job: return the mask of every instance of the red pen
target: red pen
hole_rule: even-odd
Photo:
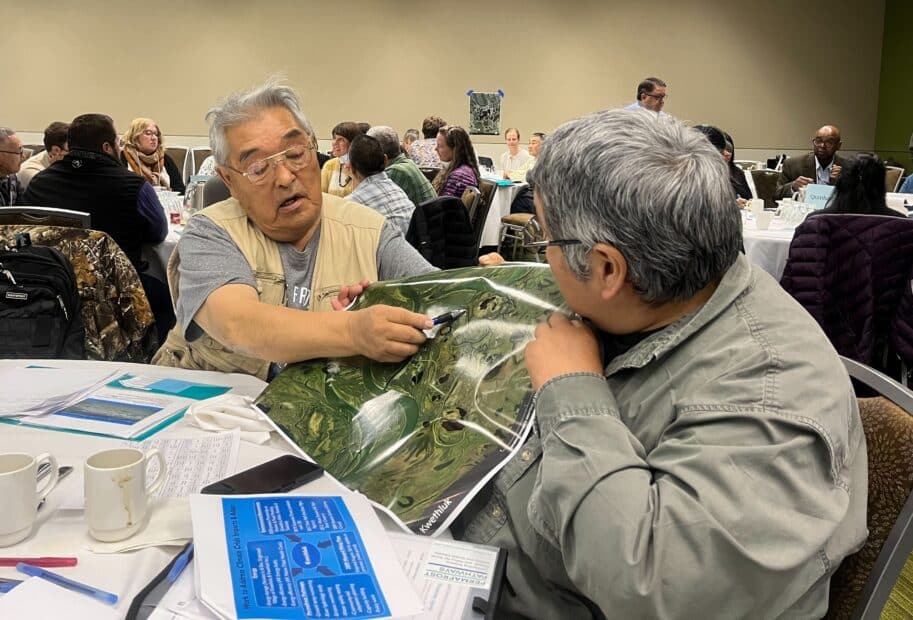
[[[13,567],[20,563],[26,563],[35,566],[47,568],[64,567],[71,567],[77,565],[78,559],[74,557],[35,557],[31,558],[25,557],[0,557],[0,567]]]

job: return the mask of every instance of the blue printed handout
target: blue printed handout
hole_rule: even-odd
[[[352,619],[386,617],[391,614],[356,526],[342,498],[331,496],[290,496],[251,498],[222,498],[222,505],[236,609],[238,618],[345,618]]]

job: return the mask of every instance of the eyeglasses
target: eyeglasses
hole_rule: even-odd
[[[521,243],[524,248],[529,249],[542,249],[553,246],[562,247],[576,245],[581,245],[583,241],[572,239],[544,240],[538,234],[540,230],[538,226],[532,227],[527,226],[523,230]]]
[[[656,95],[648,93],[644,93],[646,97],[650,97],[656,99],[660,101],[663,101],[668,98],[668,94]]]
[[[151,130],[143,130],[142,134],[148,137],[160,137],[161,134],[159,132]]]
[[[21,157],[24,153],[23,147],[20,147],[19,149],[15,151],[5,150],[0,150],[0,153],[15,154],[20,156]]]
[[[315,150],[313,146],[297,145],[270,156],[252,163],[243,171],[227,166],[226,167],[246,177],[252,184],[259,185],[266,183],[273,176],[272,172],[279,163],[284,163],[287,169],[292,172],[296,172],[307,166],[311,161],[311,151]]]
[[[828,138],[830,139],[814,138],[812,142],[814,146],[835,146],[839,141],[838,139]]]

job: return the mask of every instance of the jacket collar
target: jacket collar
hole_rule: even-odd
[[[740,253],[734,263],[726,272],[716,290],[708,301],[694,312],[686,315],[637,344],[628,351],[609,361],[604,374],[608,376],[625,369],[641,368],[653,360],[659,359],[677,347],[693,334],[711,322],[729,307],[750,285],[752,274],[750,265],[746,257]]]
[[[117,160],[105,153],[80,149],[71,149],[63,160],[71,167],[77,169],[86,165],[101,166],[108,166],[120,168],[124,166]]]

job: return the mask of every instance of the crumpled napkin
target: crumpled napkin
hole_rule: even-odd
[[[188,408],[185,417],[191,425],[209,431],[222,431],[236,429],[240,430],[241,439],[253,443],[262,444],[267,442],[273,429],[263,413],[253,405],[253,398],[237,394],[224,394],[195,403]]]

